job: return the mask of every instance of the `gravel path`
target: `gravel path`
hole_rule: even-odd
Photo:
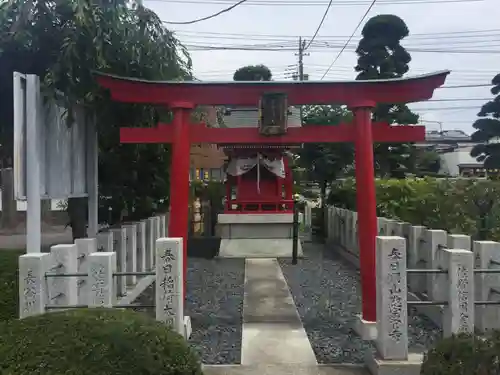
[[[298,265],[292,265],[289,259],[280,259],[280,264],[294,299],[306,331],[319,363],[363,363],[366,350],[374,350],[372,345],[360,339],[353,330],[356,315],[361,311],[361,294],[359,282],[359,273],[345,261],[330,252],[324,251],[324,245],[305,243],[303,247],[305,258],[299,261]],[[429,320],[410,310],[409,321],[410,352],[421,352],[432,345],[432,342],[442,334]]]
[[[213,260],[194,258],[190,258],[188,262],[188,279],[186,312],[191,318],[193,333],[190,340],[191,344],[199,353],[204,364],[239,364],[241,356],[242,320],[243,307],[245,260],[241,259],[221,259]]]
[[[242,321],[244,285],[245,259],[222,259],[214,260],[194,258],[188,258],[188,266],[186,304],[185,315],[190,316],[192,325],[192,335],[189,342],[198,353],[204,364],[239,364],[241,359]],[[155,304],[155,284],[153,283],[137,300],[137,304],[150,305]],[[154,319],[155,313],[153,308],[140,308],[136,310],[147,314]]]

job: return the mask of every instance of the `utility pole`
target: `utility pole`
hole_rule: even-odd
[[[304,76],[303,69],[303,56],[305,44],[305,39],[303,42],[302,37],[299,37],[299,41],[298,58],[298,65],[299,77],[299,81],[303,81]]]
[[[299,37],[299,44],[298,53],[295,55],[298,56],[298,74],[294,75],[294,80],[298,80],[300,81],[307,80],[308,76],[304,74],[303,57],[308,55],[310,54],[304,53],[306,44],[306,41],[301,38],[303,37]]]

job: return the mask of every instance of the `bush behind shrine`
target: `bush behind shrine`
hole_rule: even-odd
[[[452,233],[471,235],[475,239],[500,241],[500,181],[469,179],[447,179],[426,177],[428,178],[388,179],[376,179],[377,213],[379,217],[391,218],[417,225],[422,225],[432,229],[442,229]],[[352,178],[333,183],[327,202],[336,206],[353,210],[356,208],[356,193],[355,182]]]

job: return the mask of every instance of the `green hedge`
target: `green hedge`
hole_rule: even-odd
[[[12,319],[18,317],[18,308],[19,300],[18,295],[19,291],[18,282],[18,270],[19,256],[25,252],[18,250],[4,250],[0,249],[0,321]]]
[[[376,180],[377,212],[379,216],[392,218],[418,225],[422,225],[434,229],[443,229],[453,233],[468,234],[477,239],[500,240],[500,182],[488,180],[458,179],[416,178],[414,179],[400,179]],[[333,184],[328,200],[329,204],[354,210],[356,209],[356,189],[354,180],[348,179]]]
[[[104,309],[84,309],[52,313],[23,319],[0,323],[0,374],[26,375],[30,374],[47,375],[176,375],[202,375],[201,365],[197,357],[183,338],[163,324],[131,311]]]
[[[500,373],[500,336],[498,332],[493,332],[493,334],[487,337],[482,337],[470,334],[462,334],[443,339],[438,342],[435,347],[428,351],[425,355],[420,374],[425,375],[491,375]]]

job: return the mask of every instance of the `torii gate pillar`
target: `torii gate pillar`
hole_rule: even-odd
[[[355,165],[356,187],[356,198],[358,217],[358,233],[362,299],[362,323],[373,324],[376,320],[376,275],[375,263],[376,257],[376,247],[377,225],[376,202],[373,145],[371,111],[375,104],[370,102],[364,102],[351,107],[354,116],[355,136]],[[359,329],[365,331],[367,329]]]
[[[192,103],[184,102],[175,102],[170,105],[173,115],[173,136],[171,162],[170,187],[170,212],[175,214],[175,216],[171,216],[169,222],[168,233],[169,237],[183,238],[183,280],[186,280],[187,266],[187,235],[188,231],[189,209],[187,202],[189,202],[189,181],[190,159],[190,136],[189,131],[191,110],[195,107]]]

